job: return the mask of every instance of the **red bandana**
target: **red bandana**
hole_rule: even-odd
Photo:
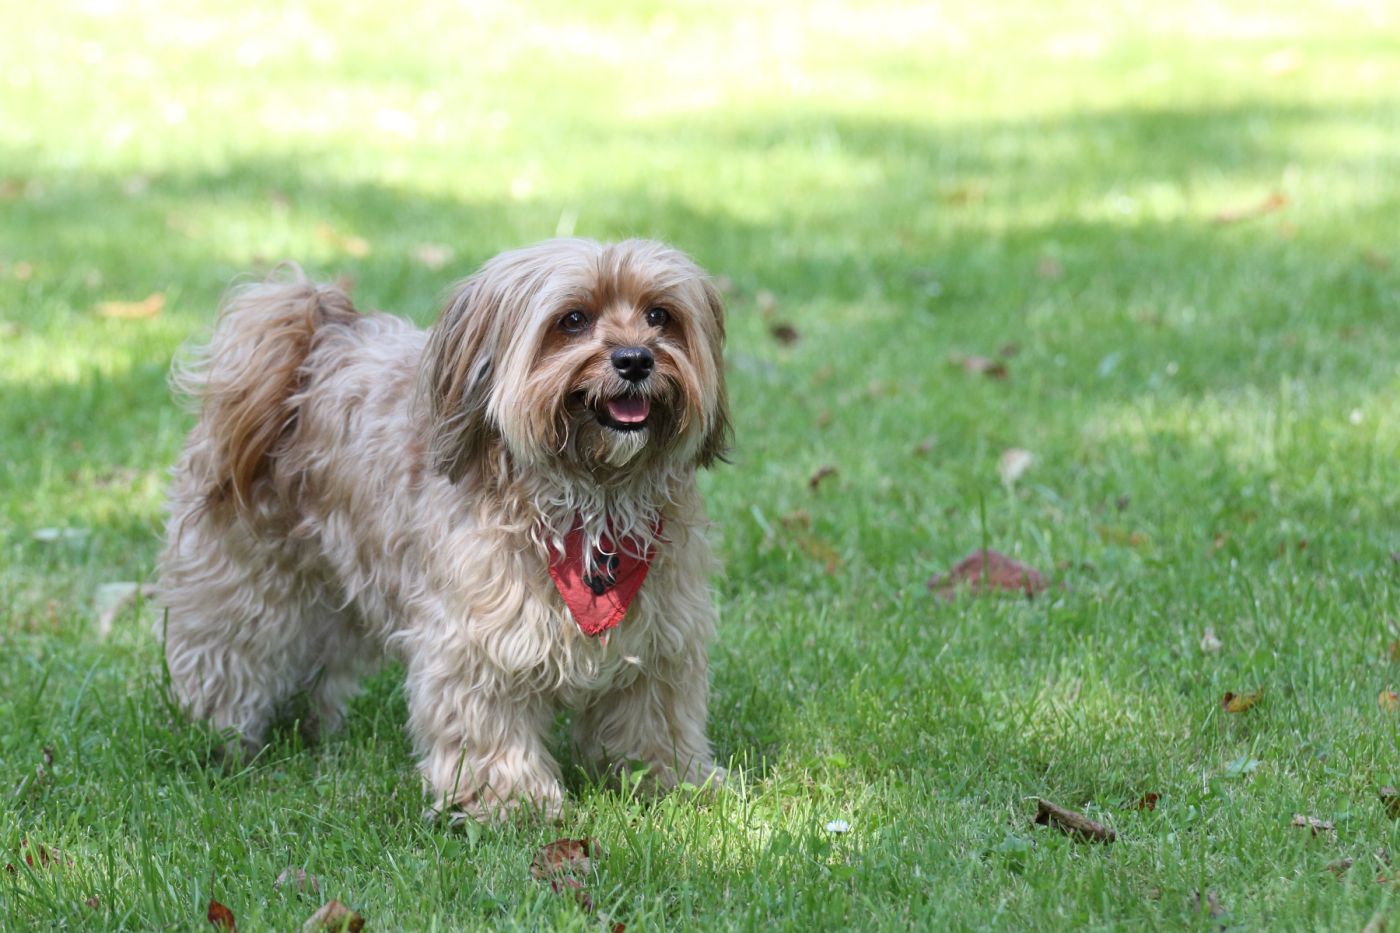
[[[595,574],[586,575],[583,557],[584,535],[582,525],[576,525],[565,537],[564,554],[554,553],[549,566],[549,573],[577,625],[584,634],[591,637],[597,636],[619,624],[642,585],[649,571],[653,555],[649,548],[644,557],[638,557],[618,548],[605,536],[594,553]],[[657,533],[662,525],[658,519]]]

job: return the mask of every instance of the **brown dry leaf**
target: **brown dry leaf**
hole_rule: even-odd
[[[101,302],[96,307],[96,312],[99,316],[111,319],[131,320],[155,318],[160,314],[167,302],[164,293],[155,292],[140,301],[134,302],[113,301]]]
[[[999,590],[1023,592],[1029,598],[1047,588],[1048,584],[1043,575],[1034,569],[995,551],[989,549],[975,551],[962,560],[945,575],[935,576],[928,581],[927,587],[941,599],[952,600],[961,586],[965,586],[976,594]]]
[[[1355,861],[1353,858],[1348,857],[1336,860],[1328,864],[1327,868],[1340,880],[1345,873],[1354,865]]]
[[[1107,843],[1116,840],[1116,834],[1112,829],[1086,817],[1080,813],[1066,809],[1043,799],[1037,798],[1037,813],[1034,819],[1035,824],[1052,826],[1064,833],[1082,841]]]
[[[798,532],[794,536],[801,550],[808,556],[822,564],[825,572],[830,575],[835,573],[843,562],[839,553],[831,544],[820,538],[812,535]]]
[[[592,870],[592,858],[597,852],[596,844],[587,837],[578,839],[559,839],[542,847],[532,862],[530,868],[531,876],[539,881],[556,875],[574,872],[587,873]]]
[[[336,931],[336,933],[360,933],[366,923],[362,916],[337,900],[333,898],[315,912],[302,926],[302,933],[317,933],[317,931]]]
[[[1387,647],[1387,654],[1390,661],[1394,663],[1400,663],[1400,640],[1392,640]]]
[[[1313,836],[1325,833],[1332,833],[1336,830],[1333,823],[1301,814],[1294,814],[1290,825],[1296,828],[1309,829]]]
[[[550,886],[552,891],[557,894],[570,893],[578,906],[585,912],[592,912],[594,907],[591,897],[586,889],[578,879],[571,877],[565,876],[550,879]]]
[[[999,380],[1005,380],[1009,375],[1009,370],[1003,362],[979,355],[955,355],[950,358],[950,363],[961,368],[968,373],[984,375],[988,378]]]
[[[1392,690],[1382,690],[1378,696],[1378,705],[1383,711],[1390,712],[1400,711],[1400,694]]]
[[[1223,695],[1220,706],[1226,713],[1243,713],[1257,704],[1265,693],[1262,689],[1251,693],[1243,694],[1236,694],[1228,691]]]
[[[1013,485],[1029,468],[1034,462],[1034,456],[1030,451],[1020,448],[1009,448],[1000,455],[997,467],[998,474],[1003,484],[1007,486]]]
[[[783,322],[773,324],[770,328],[770,334],[780,345],[789,346],[796,344],[800,339],[800,335],[796,328],[789,323]]]
[[[32,869],[49,869],[66,867],[70,862],[59,849],[41,844],[31,845],[28,839],[21,841],[20,853],[26,866]],[[11,874],[17,874],[17,869],[13,863],[6,863],[5,870]]]
[[[1158,794],[1154,792],[1148,792],[1141,796],[1133,808],[1140,811],[1155,811],[1158,802],[1160,798]]]
[[[1204,904],[1209,917],[1213,919],[1218,918],[1224,914],[1225,910],[1215,891],[1207,890],[1205,895]],[[1200,913],[1202,905],[1202,899],[1198,891],[1191,896],[1192,911]]]
[[[430,270],[438,270],[448,264],[453,258],[454,254],[451,247],[437,243],[422,243],[413,248],[410,255],[418,265]]]
[[[319,895],[321,891],[318,877],[313,874],[308,873],[304,869],[288,867],[281,872],[273,884],[278,891],[286,887],[298,895],[309,893]]]
[[[1389,817],[1393,819],[1400,819],[1400,790],[1392,786],[1384,786],[1379,791],[1379,797]]]
[[[1273,192],[1261,201],[1251,205],[1237,208],[1223,210],[1214,215],[1213,220],[1217,224],[1226,225],[1257,218],[1278,211],[1287,205],[1287,199],[1281,192]]]
[[[372,251],[371,244],[361,236],[343,234],[327,223],[319,223],[315,229],[316,237],[334,249],[345,253],[354,258],[361,259],[366,258]]]
[[[811,476],[808,481],[809,486],[812,490],[816,491],[823,481],[831,477],[838,475],[838,469],[833,466],[825,465],[818,468]]]
[[[207,911],[207,921],[217,929],[236,933],[236,921],[234,915],[230,909],[216,900],[210,899]]]

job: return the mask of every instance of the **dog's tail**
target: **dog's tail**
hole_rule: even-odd
[[[236,287],[224,300],[209,343],[187,350],[176,360],[171,377],[172,389],[199,411],[213,487],[209,492],[210,504],[231,499],[241,508],[247,508],[255,481],[264,474],[278,447],[296,426],[297,412],[293,400],[303,381],[302,367],[313,348],[317,330],[328,324],[351,324],[359,317],[348,296],[339,287],[312,284],[298,266],[288,264],[268,281]]]

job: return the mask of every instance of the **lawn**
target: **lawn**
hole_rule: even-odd
[[[294,929],[331,896],[362,912],[371,929],[1147,929],[1350,929],[1399,912],[1400,828],[1378,796],[1400,780],[1400,717],[1382,693],[1400,686],[1400,245],[1400,10],[1381,2],[1121,4],[1008,2],[919,7],[854,2],[568,3],[265,4],[79,1],[6,5],[0,52],[0,857],[0,928],[200,930],[213,897],[247,930]],[[288,258],[352,285],[357,302],[430,322],[446,287],[497,251],[559,234],[660,237],[689,251],[728,288],[728,376],[738,432],[733,462],[703,476],[725,570],[715,583],[723,617],[713,655],[712,737],[738,776],[731,792],[648,801],[582,778],[563,749],[571,801],[562,825],[454,829],[423,824],[398,671],[375,675],[340,735],[306,748],[291,729],[243,769],[209,763],[209,736],[170,715],[151,609],[137,605],[99,626],[98,587],[150,578],[159,540],[165,473],[192,418],[171,401],[164,377],[177,345],[204,329],[229,282]],[[1043,571],[1054,585],[1038,597],[930,594],[926,581],[985,545]],[[585,881],[593,912],[529,874],[541,844],[587,836],[604,848]],[[1039,796],[1113,826],[1115,842],[1091,845],[1031,822]],[[273,883],[289,867],[317,876],[320,896]],[[998,469],[1010,448],[1031,454],[1019,477]],[[1261,692],[1250,710],[1226,712],[1223,695]],[[1295,813],[1333,824],[1317,834],[1291,825]]]

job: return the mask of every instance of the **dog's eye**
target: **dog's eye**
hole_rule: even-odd
[[[588,316],[582,311],[576,309],[569,311],[561,317],[558,324],[559,329],[569,334],[578,334],[587,329],[590,323]]]
[[[652,307],[646,312],[645,317],[646,323],[650,326],[657,328],[665,326],[669,320],[669,314],[664,308],[658,307]]]

